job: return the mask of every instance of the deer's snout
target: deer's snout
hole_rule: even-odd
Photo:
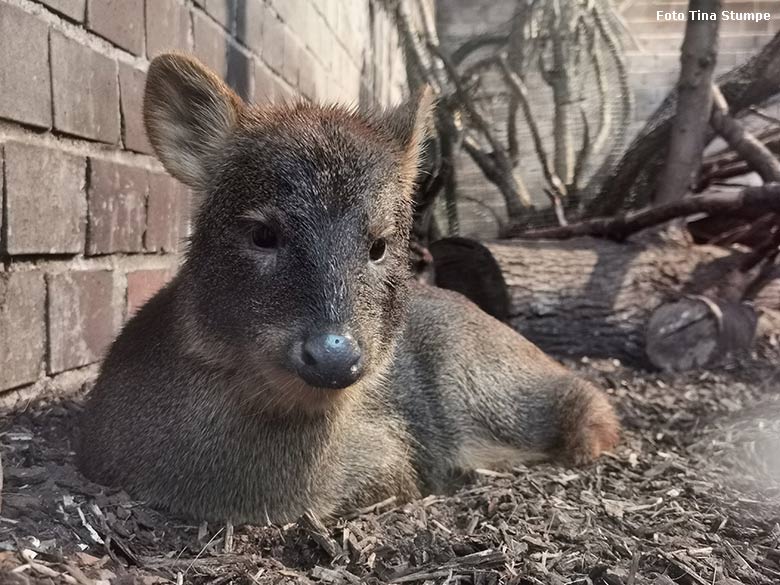
[[[337,389],[344,388],[354,383],[362,376],[364,361],[359,343],[348,333],[329,331],[312,335],[303,341],[293,345],[290,357],[295,370],[302,379],[312,386]]]

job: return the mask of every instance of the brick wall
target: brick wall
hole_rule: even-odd
[[[91,379],[108,344],[129,315],[175,274],[188,227],[190,193],[167,174],[153,157],[142,127],[141,109],[144,81],[150,58],[171,48],[192,52],[213,68],[243,97],[260,102],[287,98],[298,94],[310,99],[388,104],[399,100],[406,82],[394,26],[377,0],[0,0],[0,374],[0,407],[14,406],[42,394],[68,393]]]
[[[629,138],[634,136],[679,78],[680,49],[685,27],[684,21],[657,21],[657,10],[685,12],[689,0],[630,0],[613,4],[624,7],[619,10],[629,34],[622,34],[631,86],[635,100],[634,114],[628,132]],[[439,0],[437,4],[437,23],[442,44],[452,50],[474,35],[489,33],[507,33],[517,0]],[[723,0],[723,9],[738,12],[770,12],[770,21],[755,22],[721,21],[717,73],[726,71],[743,62],[765,45],[780,29],[780,0]],[[495,237],[499,231],[496,216],[506,218],[503,198],[464,152],[458,160],[458,183],[461,194],[465,195],[460,205],[461,231],[463,235],[486,238]],[[543,191],[545,181],[527,128],[522,119],[517,123],[521,153],[520,174],[525,181],[533,201],[539,207],[549,207],[549,202]],[[540,79],[529,76],[527,84],[533,96],[533,105],[539,127],[550,153],[552,129],[552,94]],[[595,130],[597,116],[592,112],[591,139]],[[480,205],[469,201],[468,197],[480,200]],[[554,214],[549,213],[549,222],[555,222]],[[503,119],[499,107],[497,119]],[[496,134],[503,138],[501,127]],[[485,204],[493,211],[485,212]]]

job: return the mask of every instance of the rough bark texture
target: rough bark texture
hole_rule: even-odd
[[[703,20],[688,18],[681,53],[681,70],[678,85],[678,97],[666,160],[654,201],[659,204],[669,203],[680,199],[687,193],[693,177],[701,165],[702,154],[705,143],[713,97],[711,89],[713,73],[716,61],[719,20]],[[720,12],[720,0],[690,0],[689,10],[716,14]]]
[[[611,215],[623,208],[636,208],[647,204],[655,188],[655,180],[664,161],[665,145],[668,141],[676,106],[677,94],[675,89],[657,109],[631,144],[619,162],[610,180],[605,182],[599,195],[588,208],[591,215]],[[758,54],[743,64],[718,77],[717,82],[734,115],[752,105],[760,104],[780,91],[780,32]],[[708,135],[708,142],[715,135],[711,130]]]
[[[647,325],[646,352],[651,363],[662,370],[670,372],[691,370],[716,365],[733,356],[748,351],[755,336],[758,315],[750,305],[703,297],[689,297],[662,305],[654,311]]]
[[[710,122],[712,127],[741,158],[767,183],[772,182],[780,182],[780,163],[774,153],[738,121],[729,114],[728,104],[717,86],[712,86],[713,102]]]
[[[645,352],[645,327],[652,311],[663,303],[678,299],[681,294],[696,294],[712,286],[727,271],[739,262],[737,257],[720,248],[671,245],[658,247],[585,238],[563,241],[506,241],[484,244],[499,266],[508,291],[509,305],[508,323],[547,351],[555,355],[613,357],[635,364],[647,364]],[[468,294],[474,283],[459,286],[457,276],[465,283],[472,268],[465,262],[460,264],[450,257],[447,267],[436,266],[437,283],[450,276],[448,287]]]

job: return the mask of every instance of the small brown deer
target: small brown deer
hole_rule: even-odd
[[[408,260],[413,184],[433,98],[425,91],[393,110],[368,112],[304,103],[250,107],[196,60],[172,53],[156,58],[149,69],[144,108],[147,131],[157,156],[169,172],[201,195],[186,259],[178,275],[129,321],[109,352],[86,406],[78,455],[82,470],[95,481],[125,487],[132,495],[187,518],[241,522],[290,521],[309,509],[324,517],[393,496],[406,499],[446,488],[456,472],[508,464],[532,457],[558,458],[573,463],[588,462],[617,443],[619,424],[603,392],[577,378],[528,341],[457,294],[412,282]]]

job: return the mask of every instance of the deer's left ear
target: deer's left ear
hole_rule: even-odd
[[[384,123],[405,153],[406,163],[416,168],[419,161],[421,146],[427,135],[432,131],[435,100],[434,94],[430,86],[425,85],[407,100],[384,114]]]

